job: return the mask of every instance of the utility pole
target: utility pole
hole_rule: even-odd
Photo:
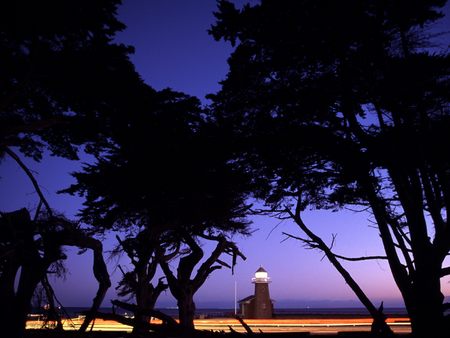
[[[234,295],[234,313],[236,317],[237,314],[237,282],[235,279]]]

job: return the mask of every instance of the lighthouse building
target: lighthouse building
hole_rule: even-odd
[[[252,283],[254,283],[255,287],[254,295],[252,295],[240,300],[239,303],[240,313],[242,317],[247,318],[272,318],[273,314],[273,301],[270,299],[269,288],[270,279],[266,270],[261,266],[255,273],[254,278],[252,278]]]

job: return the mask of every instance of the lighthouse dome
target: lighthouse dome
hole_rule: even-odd
[[[268,283],[270,278],[269,279],[268,274],[266,270],[261,266],[260,267],[255,273],[255,277],[252,279],[254,283]]]

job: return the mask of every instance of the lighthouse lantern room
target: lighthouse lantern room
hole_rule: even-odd
[[[270,279],[266,270],[262,267],[260,267],[255,273],[255,277],[251,279],[253,283],[269,283],[270,281]]]

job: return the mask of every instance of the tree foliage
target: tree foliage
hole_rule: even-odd
[[[47,148],[52,154],[73,159],[77,158],[77,146],[88,142],[99,141],[106,134],[104,118],[121,111],[135,95],[141,82],[128,57],[133,48],[113,42],[115,33],[126,28],[115,16],[120,0],[100,1],[55,1],[51,0],[39,1],[21,0],[17,1],[4,1],[0,6],[0,57],[2,61],[0,68],[2,87],[0,93],[0,156],[8,145],[19,147],[22,153],[35,159],[41,159],[43,149]]]
[[[181,227],[214,227],[227,229],[244,230],[246,223],[239,218],[245,208],[245,195],[238,192],[246,192],[245,177],[234,171],[228,162],[230,154],[226,153],[227,146],[222,142],[221,132],[217,127],[202,120],[202,113],[197,99],[168,90],[158,92],[148,88],[145,98],[140,109],[123,117],[122,128],[118,128],[112,137],[110,147],[97,158],[97,162],[91,165],[85,165],[82,172],[73,174],[78,182],[65,191],[72,194],[79,193],[86,197],[85,207],[81,214],[84,220],[88,222],[97,221],[99,226],[106,228],[125,228],[131,224],[142,225]]]
[[[206,111],[201,108],[198,99],[169,90],[156,91],[147,86],[146,95],[142,96],[137,109],[124,116],[120,125],[111,135],[109,148],[97,157],[96,163],[84,166],[83,171],[74,174],[77,182],[64,192],[83,195],[86,199],[81,215],[86,222],[97,225],[98,230],[113,229],[127,233],[128,256],[136,260],[135,268],[132,273],[138,275],[139,266],[152,266],[156,263],[166,264],[169,259],[179,258],[181,263],[189,261],[188,277],[203,257],[203,249],[195,242],[200,238],[204,239],[220,236],[220,248],[215,251],[187,296],[189,300],[180,304],[180,314],[189,305],[189,314],[180,323],[188,327],[193,326],[193,295],[204,282],[222,253],[229,252],[231,247],[237,249],[227,236],[236,233],[246,233],[248,223],[244,218],[247,210],[246,199],[248,192],[247,175],[233,168],[230,162],[232,155],[224,141],[225,136],[214,120],[209,119]],[[165,271],[169,287],[176,299],[179,292],[176,279],[167,267]],[[139,238],[145,238],[146,251],[139,250],[142,244]],[[134,284],[139,289],[145,285]],[[136,288],[134,294],[140,294]],[[151,280],[147,279],[148,288]]]
[[[348,205],[369,207],[377,224],[394,278],[403,296],[415,332],[422,334],[431,326],[439,331],[443,324],[443,296],[440,289],[440,279],[445,273],[442,264],[450,248],[450,226],[447,220],[450,191],[449,160],[447,147],[450,124],[449,93],[449,56],[447,50],[433,54],[426,49],[431,32],[426,28],[443,15],[439,11],[446,1],[284,1],[263,0],[260,4],[239,10],[227,1],[220,1],[216,24],[209,31],[217,39],[226,39],[237,46],[229,60],[230,70],[220,92],[213,96],[215,110],[222,123],[235,131],[235,136],[242,148],[235,162],[251,172],[257,193],[275,211],[285,212],[300,224],[304,208],[335,209]]]

